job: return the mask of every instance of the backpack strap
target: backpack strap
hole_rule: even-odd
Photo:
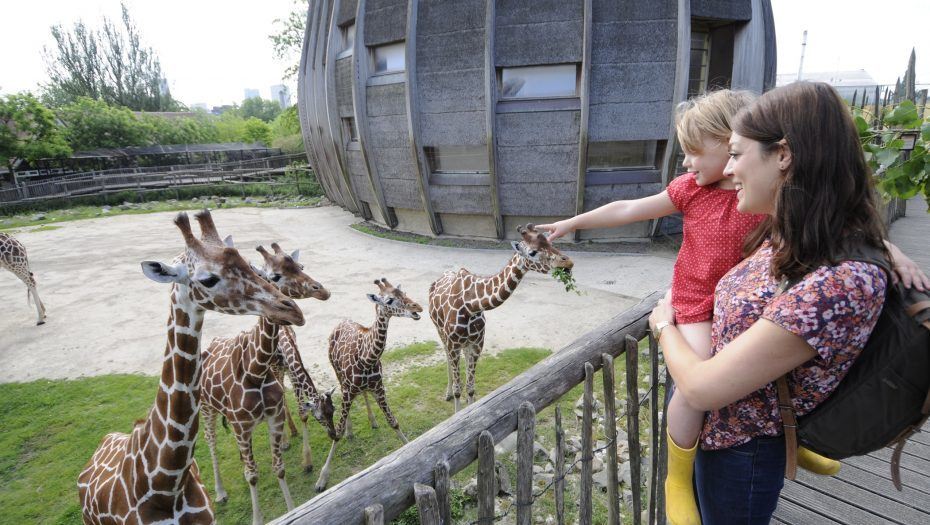
[[[790,480],[794,480],[796,476],[797,464],[797,451],[798,447],[797,434],[797,423],[786,379],[787,375],[784,375],[776,380],[776,384],[778,399],[778,406],[783,424],[785,436],[786,456],[785,477]]]

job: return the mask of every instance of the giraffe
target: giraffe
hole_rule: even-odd
[[[187,214],[180,213],[174,221],[184,237],[186,250],[169,264],[149,260],[142,263],[144,275],[157,282],[172,284],[167,329],[167,341],[160,382],[155,401],[146,418],[136,422],[130,434],[108,433],[78,478],[78,488],[84,524],[215,524],[213,511],[193,455],[197,435],[200,404],[199,376],[201,372],[200,339],[206,310],[235,315],[251,314],[270,318],[278,323],[303,325],[304,317],[297,305],[256,273],[235,249],[220,241],[210,213],[205,210],[196,215],[201,231],[202,240],[195,239]]]
[[[344,436],[353,437],[349,412],[353,400],[360,394],[364,395],[368,418],[372,428],[378,427],[369,402],[368,391],[372,391],[390,426],[404,443],[408,441],[387,404],[382,372],[381,359],[385,346],[388,324],[391,317],[405,317],[419,320],[422,307],[402,292],[399,285],[395,288],[383,277],[373,282],[379,287],[379,294],[367,294],[368,299],[375,304],[376,322],[369,328],[349,320],[344,320],[334,328],[329,337],[329,359],[336,373],[342,395],[340,416],[331,447],[315,487],[319,493],[327,486],[332,461],[338,442]]]
[[[573,265],[571,259],[552,246],[544,235],[536,230],[533,224],[516,228],[523,241],[512,241],[515,252],[502,270],[493,276],[478,276],[463,268],[456,271],[448,270],[436,281],[431,284],[429,290],[429,313],[445,349],[447,358],[448,381],[446,401],[454,400],[454,411],[460,410],[461,389],[460,384],[459,359],[463,354],[466,361],[466,389],[469,403],[474,402],[475,367],[483,348],[485,331],[485,321],[484,312],[501,306],[510,296],[528,271],[547,273],[553,268],[571,269]]]
[[[7,269],[27,285],[27,301],[33,300],[37,310],[37,325],[45,324],[47,316],[45,307],[38,295],[35,277],[30,268],[25,247],[16,239],[5,233],[0,232],[0,269]]]
[[[330,393],[320,395],[300,362],[296,346],[296,336],[291,328],[277,324],[273,320],[262,317],[252,329],[228,338],[215,338],[202,353],[203,371],[200,382],[202,397],[201,409],[204,420],[204,433],[212,460],[217,502],[224,502],[228,497],[222,483],[216,452],[216,419],[221,416],[231,424],[244,466],[244,476],[249,485],[253,514],[253,524],[264,524],[258,498],[258,472],[252,450],[252,434],[261,421],[267,420],[271,436],[272,464],[288,509],[292,511],[294,504],[286,481],[282,454],[285,398],[282,380],[285,372],[292,378],[303,415],[308,409],[332,437],[334,433],[332,417],[334,409]],[[299,250],[287,255],[277,243],[272,243],[273,255],[260,245],[257,249],[264,259],[264,267],[256,270],[284,294],[293,299],[313,298],[324,301],[331,295],[322,285],[303,272],[304,267],[298,263]],[[306,423],[304,415],[304,463],[312,467]]]

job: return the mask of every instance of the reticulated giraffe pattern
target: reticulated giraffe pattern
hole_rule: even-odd
[[[369,421],[373,429],[378,427],[368,399],[368,391],[373,393],[389,424],[403,442],[408,441],[388,405],[383,380],[381,360],[385,347],[388,325],[391,317],[407,317],[418,321],[423,308],[402,292],[399,285],[395,288],[383,277],[373,282],[379,287],[379,294],[368,294],[368,299],[375,304],[376,320],[370,328],[349,320],[343,320],[329,335],[329,360],[335,371],[342,395],[340,417],[336,427],[332,445],[316,485],[316,491],[322,491],[327,485],[333,456],[339,440],[345,435],[352,437],[351,422],[348,415],[354,398],[360,394],[364,395]]]
[[[296,338],[293,330],[263,317],[251,330],[242,332],[235,337],[214,339],[202,354],[203,370],[201,382],[204,431],[212,459],[217,503],[226,501],[227,495],[222,483],[216,450],[216,417],[225,417],[233,431],[244,467],[244,475],[250,489],[254,524],[265,523],[259,505],[257,485],[258,473],[252,449],[252,434],[262,420],[267,421],[271,438],[272,468],[278,479],[288,510],[293,509],[294,505],[286,480],[283,460],[285,393],[282,380],[285,373],[291,376],[301,407],[301,415],[311,411],[332,437],[334,409],[330,395],[319,394],[297,355]],[[298,261],[299,251],[288,256],[277,244],[272,243],[273,255],[261,247],[256,248],[264,259],[264,267],[257,271],[287,296],[293,299],[314,298],[325,301],[331,296],[324,287],[305,273]],[[304,415],[304,465],[312,465]]]
[[[493,276],[478,276],[463,267],[457,271],[449,270],[429,287],[429,312],[446,352],[448,375],[446,401],[454,400],[455,412],[460,409],[461,388],[460,381],[460,358],[464,356],[466,363],[466,390],[469,403],[474,402],[475,367],[483,348],[486,323],[484,312],[499,307],[510,297],[528,271],[547,273],[553,268],[570,269],[573,265],[570,258],[551,245],[546,237],[531,224],[517,228],[523,240],[512,244],[515,252],[505,267]]]
[[[30,268],[25,247],[15,238],[5,233],[0,232],[0,269],[8,269],[27,286],[27,302],[32,299],[37,310],[37,326],[46,323],[46,309],[38,295],[36,279]]]
[[[294,303],[256,273],[234,248],[222,245],[209,212],[203,211],[196,216],[200,224],[202,241],[195,238],[186,214],[179,214],[174,221],[184,238],[187,249],[170,264],[148,261],[142,263],[144,273],[153,281],[172,284],[166,347],[159,386],[154,404],[146,418],[137,422],[130,434],[112,433],[106,436],[78,478],[78,490],[85,524],[213,524],[215,520],[210,500],[204,487],[193,454],[197,436],[200,405],[200,338],[206,309],[233,315],[251,314],[268,317],[279,323],[302,325],[305,319]]]

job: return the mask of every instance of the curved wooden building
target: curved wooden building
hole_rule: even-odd
[[[311,1],[298,79],[298,105],[307,152],[328,198],[349,210],[385,226],[422,234],[495,238],[514,237],[518,223],[547,222],[590,210],[614,199],[643,197],[660,191],[675,173],[678,156],[674,135],[674,106],[689,96],[717,86],[763,91],[775,85],[775,37],[770,0],[329,0]],[[642,223],[616,229],[581,232],[581,239],[648,238],[653,225]]]

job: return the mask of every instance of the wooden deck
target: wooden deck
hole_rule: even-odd
[[[899,492],[892,485],[889,466],[891,451],[886,449],[861,457],[846,459],[839,474],[832,477],[815,476],[799,469],[797,481],[787,481],[772,522],[796,525],[831,524],[867,525],[875,524],[930,525],[930,423],[921,432],[913,437],[905,448],[901,463],[903,491]],[[892,241],[930,273],[930,215],[925,202],[918,198],[907,202],[907,214],[892,225],[890,235]]]

